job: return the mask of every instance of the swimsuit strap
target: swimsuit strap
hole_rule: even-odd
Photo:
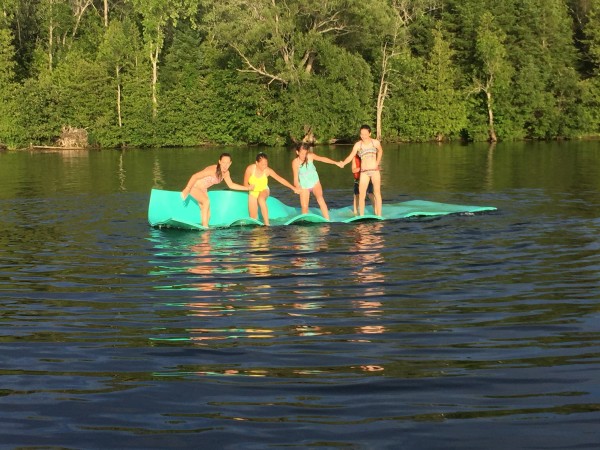
[[[267,176],[266,174],[266,170],[268,169],[263,170],[263,174],[259,177],[256,176],[256,171],[257,165],[256,162],[253,170],[253,174],[252,175],[256,177],[254,178],[262,178]]]
[[[372,147],[367,147],[367,151],[369,149],[376,149],[375,145],[373,143],[373,139],[370,139],[370,146]],[[362,149],[364,148],[363,145],[363,141],[361,140],[360,144],[360,148]]]

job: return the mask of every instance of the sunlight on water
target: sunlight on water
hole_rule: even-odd
[[[220,448],[264,448],[269,446],[379,448],[594,448],[598,441],[600,342],[600,151],[595,143],[570,149],[560,145],[503,148],[402,146],[386,155],[384,198],[392,202],[413,199],[498,206],[494,213],[392,221],[279,227],[244,227],[193,232],[149,228],[145,219],[150,188],[181,189],[193,165],[201,166],[223,149],[80,153],[76,155],[0,153],[0,299],[2,310],[0,393],[3,445],[12,448],[130,448],[195,447],[204,441]],[[319,166],[330,207],[345,207],[351,200],[350,173]],[[298,199],[274,185],[272,193],[290,205]],[[232,178],[239,179],[242,167],[233,167]],[[27,166],[32,175],[25,179],[21,168]],[[289,178],[289,167],[276,169]],[[322,151],[343,154],[346,148]],[[273,161],[287,161],[284,152]]]

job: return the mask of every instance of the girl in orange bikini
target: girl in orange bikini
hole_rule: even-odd
[[[197,201],[200,207],[202,226],[208,227],[210,216],[210,202],[207,191],[209,187],[219,183],[224,180],[229,188],[235,190],[247,191],[251,190],[254,186],[244,186],[233,182],[230,175],[229,171],[232,161],[230,154],[224,153],[220,155],[218,163],[207,167],[201,171],[194,174],[189,180],[181,195],[184,201],[189,194]]]
[[[268,177],[271,176],[280,183],[294,191],[296,193],[300,193],[297,189],[268,166],[268,158],[266,154],[261,152],[256,156],[256,163],[249,165],[245,172],[244,181],[244,185],[248,187],[249,192],[248,201],[248,207],[250,218],[258,219],[258,210],[259,206],[265,226],[270,226],[268,215],[268,210],[266,202],[270,192],[268,185]]]
[[[362,125],[360,131],[360,140],[355,143],[351,152],[343,162],[343,166],[350,162],[357,154],[361,159],[361,163],[359,183],[359,215],[364,215],[365,201],[369,181],[373,183],[374,209],[374,214],[381,216],[382,212],[381,184],[380,165],[383,150],[379,141],[371,138],[371,128],[367,125]]]

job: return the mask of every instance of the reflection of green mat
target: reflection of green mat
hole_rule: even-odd
[[[437,216],[460,213],[470,213],[497,210],[493,207],[460,205],[439,203],[419,200],[414,200],[400,203],[383,205],[384,217],[373,215],[372,206],[367,206],[364,216],[355,216],[351,207],[338,208],[330,210],[330,221],[347,223],[356,221],[398,219],[420,216]],[[149,223],[153,226],[201,230],[205,228],[200,225],[200,209],[196,201],[190,197],[183,202],[179,192],[153,189],[151,193],[148,212]],[[248,225],[252,226],[263,225],[261,221],[249,217],[247,205],[247,193],[236,191],[208,191],[211,207],[210,227],[226,227]],[[302,215],[300,207],[293,207],[286,205],[274,197],[270,196],[267,201],[269,212],[270,221],[272,225],[288,225],[296,223],[316,223],[327,222],[322,216],[318,208],[310,208],[310,212]]]

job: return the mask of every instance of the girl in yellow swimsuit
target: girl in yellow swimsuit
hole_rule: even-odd
[[[250,217],[258,220],[258,212],[259,206],[264,224],[269,226],[268,210],[266,202],[270,192],[268,185],[268,177],[270,176],[283,185],[298,193],[297,189],[268,166],[268,158],[266,154],[261,152],[257,155],[255,163],[248,166],[245,172],[244,181],[244,185],[249,188],[248,207]]]
[[[184,201],[190,195],[197,201],[200,207],[201,219],[202,226],[208,227],[210,216],[210,201],[208,195],[208,188],[225,180],[228,187],[235,190],[249,190],[252,186],[243,186],[232,181],[229,170],[232,163],[232,159],[229,153],[223,153],[220,156],[217,164],[209,166],[191,176],[186,186],[180,195]]]

